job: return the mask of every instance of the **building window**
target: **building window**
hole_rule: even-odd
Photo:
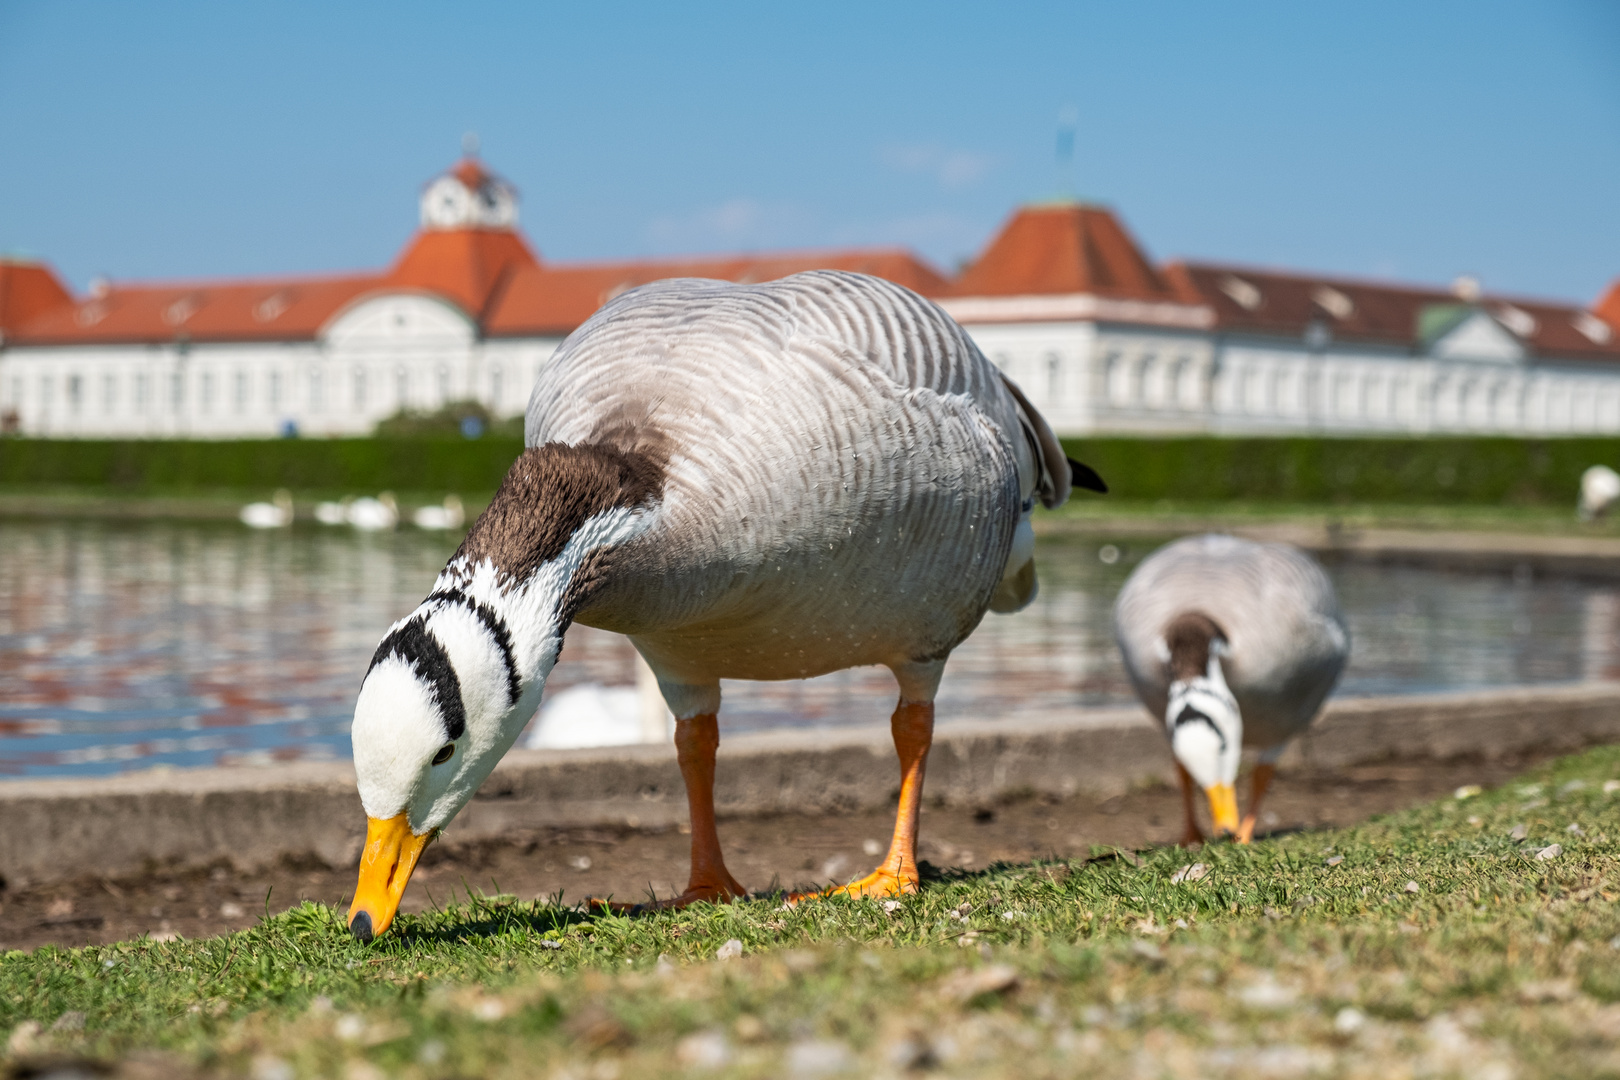
[[[52,400],[54,391],[53,381],[49,375],[42,377],[40,381],[41,395],[41,407],[48,410],[52,404]]]
[[[323,407],[323,373],[318,369],[312,369],[309,374],[309,406],[311,411],[320,411]]]
[[[500,364],[492,365],[490,376],[491,402],[493,407],[498,409],[502,401],[503,381],[503,372]]]
[[[179,411],[184,401],[184,375],[179,372],[172,372],[170,376],[170,397],[171,405],[175,411]]]
[[[117,378],[115,374],[108,373],[103,376],[103,411],[109,414],[115,412],[117,401]]]
[[[1060,402],[1062,395],[1062,379],[1061,356],[1056,353],[1048,353],[1046,358],[1047,376],[1048,386],[1047,390],[1049,402]]]
[[[269,404],[272,409],[280,408],[282,396],[282,374],[278,371],[270,372],[268,391]]]
[[[441,405],[450,401],[451,374],[448,366],[441,365],[437,370],[438,392],[438,401]]]
[[[68,401],[71,411],[77,414],[80,410],[83,398],[83,378],[76,373],[67,378],[67,391]]]
[[[409,400],[409,373],[407,367],[400,366],[395,369],[395,399],[397,410],[404,410]]]
[[[149,389],[149,375],[143,372],[136,375],[134,393],[134,404],[136,412],[145,412],[148,403]]]
[[[13,406],[21,406],[23,402],[24,391],[23,386],[23,380],[19,377],[13,377],[11,384],[11,402]]]
[[[199,390],[199,405],[200,411],[205,413],[209,412],[212,404],[214,391],[214,373],[205,371],[201,376]]]
[[[240,413],[245,410],[248,400],[248,374],[244,371],[239,370],[234,373],[234,403],[236,411]]]
[[[353,411],[358,412],[363,412],[365,408],[367,387],[366,382],[366,370],[362,367],[356,367],[353,371]]]

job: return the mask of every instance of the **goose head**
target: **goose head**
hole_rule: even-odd
[[[1218,834],[1236,832],[1239,823],[1234,785],[1241,760],[1242,720],[1238,706],[1225,680],[1220,658],[1227,653],[1227,639],[1217,624],[1200,612],[1179,616],[1166,630],[1162,648],[1172,674],[1164,720],[1176,760],[1205,792],[1209,802],[1214,831]]]
[[[645,530],[656,515],[663,473],[647,456],[591,445],[550,444],[525,451],[420,606],[389,629],[373,656],[356,704],[351,733],[357,784],[369,824],[348,925],[356,937],[365,942],[389,928],[421,852],[469,801],[532,718],[571,619],[607,577],[612,551]]]

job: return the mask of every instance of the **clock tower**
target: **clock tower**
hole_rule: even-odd
[[[469,229],[513,231],[517,224],[517,192],[508,183],[486,170],[476,157],[469,155],[456,164],[450,171],[430,182],[423,192],[420,207],[420,219],[423,230],[462,230]]]

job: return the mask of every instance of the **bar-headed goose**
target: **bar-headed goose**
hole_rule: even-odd
[[[1349,636],[1330,581],[1315,560],[1293,547],[1215,534],[1181,539],[1154,552],[1133,571],[1117,599],[1114,614],[1115,633],[1131,682],[1144,705],[1167,726],[1181,784],[1186,818],[1184,844],[1204,839],[1194,812],[1194,782],[1206,792],[1216,833],[1236,832],[1239,842],[1251,841],[1259,807],[1279,756],[1290,740],[1309,725],[1338,678],[1349,655]],[[1248,813],[1239,822],[1234,786],[1244,745],[1260,748]]]
[[[744,895],[723,861],[712,809],[721,679],[799,679],[857,665],[886,665],[897,678],[901,697],[890,721],[903,779],[893,843],[882,867],[844,889],[865,896],[916,889],[915,834],[937,690],[946,659],[988,610],[1016,611],[1035,595],[1031,510],[1064,502],[1073,481],[1101,489],[1094,472],[1069,462],[1047,424],[941,309],[898,285],[846,272],[812,272],[763,285],[677,279],[633,289],[610,302],[565,341],[542,371],[530,400],[524,450],[419,609],[393,627],[378,648],[358,699],[352,733],[359,790],[370,822],[349,926],[363,940],[387,928],[423,845],[468,801],[532,716],[571,620],[626,634],[649,664],[676,719],[675,742],[690,804],[692,860],[689,888],[664,906]]]

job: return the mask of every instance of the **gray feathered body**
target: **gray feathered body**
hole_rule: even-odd
[[[1267,748],[1279,745],[1307,727],[1336,682],[1349,656],[1349,635],[1330,581],[1316,561],[1288,545],[1255,542],[1222,535],[1203,535],[1178,540],[1154,552],[1134,570],[1117,599],[1114,614],[1115,634],[1136,692],[1155,717],[1164,717],[1171,678],[1163,638],[1164,627],[1180,614],[1194,610],[1210,616],[1224,631],[1227,643],[1220,665],[1243,718],[1244,745]]]
[[[941,658],[976,627],[1005,573],[1019,523],[1042,480],[1041,438],[1025,438],[1025,422],[1056,446],[1040,417],[1027,417],[1005,382],[956,324],[929,302],[889,282],[848,273],[816,272],[756,286],[686,278],[642,287],[611,301],[562,345],[538,378],[527,416],[527,444],[603,442],[653,455],[666,465],[663,495],[651,528],[611,554],[611,566],[577,621],[629,635],[663,678],[702,684],[721,678],[772,679],[807,677],[853,665],[910,663]]]

